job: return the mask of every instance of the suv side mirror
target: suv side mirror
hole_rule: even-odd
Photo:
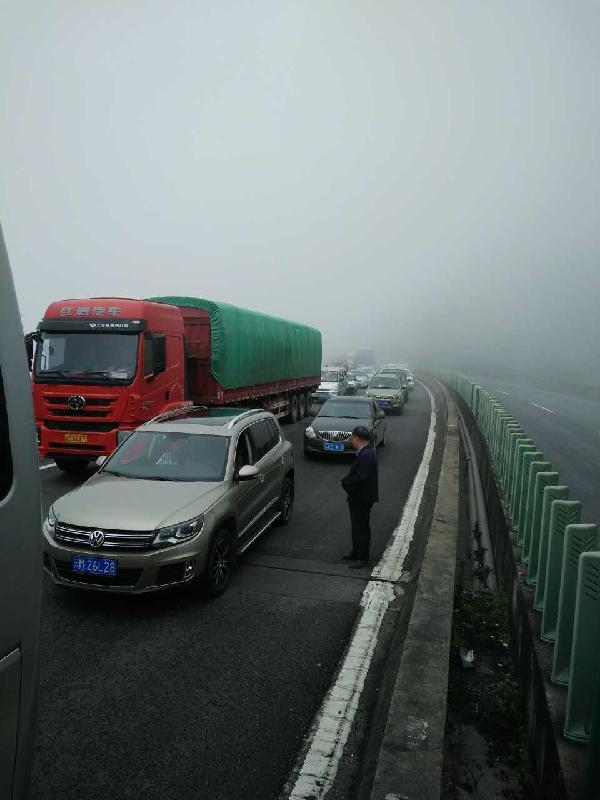
[[[245,465],[240,468],[236,478],[240,481],[248,481],[256,479],[259,477],[259,471],[257,467],[253,465]]]
[[[152,344],[153,375],[157,375],[166,370],[166,336],[163,334],[152,334],[151,340]]]

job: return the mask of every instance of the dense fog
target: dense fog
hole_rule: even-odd
[[[323,331],[326,358],[371,345],[381,359],[506,376],[600,384],[599,261],[600,115],[598,105],[600,4],[551,0],[459,0],[455,2],[336,0],[330,2],[155,0],[33,0],[0,3],[0,213],[26,330],[34,327],[50,300],[77,296],[187,294],[222,300],[316,325]]]

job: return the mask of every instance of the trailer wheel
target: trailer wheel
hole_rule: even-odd
[[[90,463],[89,460],[81,459],[76,459],[54,458],[56,465],[61,471],[73,474],[80,474],[86,472]]]
[[[298,394],[298,417],[301,421],[306,415],[306,397],[304,393]]]
[[[298,398],[295,394],[290,396],[289,403],[289,408],[288,419],[291,424],[294,424],[298,419]]]

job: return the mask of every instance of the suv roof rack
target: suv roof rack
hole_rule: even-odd
[[[159,414],[149,420],[146,424],[164,421],[177,416],[187,413],[200,410],[208,410],[208,406],[191,405],[193,406],[186,406]]]
[[[264,413],[265,409],[250,409],[239,414],[230,420],[228,424],[228,429],[230,429],[242,419],[248,416],[260,413]]]

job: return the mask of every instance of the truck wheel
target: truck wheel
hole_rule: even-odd
[[[298,417],[301,421],[306,415],[306,396],[302,393],[298,395]]]
[[[63,472],[74,474],[80,474],[88,470],[89,460],[55,458],[55,464]]]
[[[284,480],[280,494],[279,505],[280,516],[277,519],[276,524],[281,527],[287,525],[291,518],[293,510],[294,496],[294,484],[292,478],[288,476]]]
[[[294,424],[298,419],[298,399],[297,395],[292,395],[289,400],[289,408],[288,419],[291,424]]]
[[[230,582],[232,572],[235,562],[235,553],[233,536],[229,530],[225,528],[217,531],[211,543],[205,571],[201,579],[202,587],[208,596],[215,597],[225,592]]]

